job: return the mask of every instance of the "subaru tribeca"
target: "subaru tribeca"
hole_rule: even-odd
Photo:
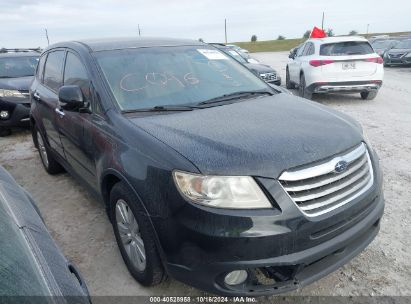
[[[238,62],[211,46],[196,41],[146,38],[142,39],[118,39],[60,43],[49,47],[42,54],[35,79],[31,87],[33,138],[46,171],[53,174],[65,169],[86,186],[105,204],[121,254],[132,276],[140,283],[147,286],[159,283],[168,275],[198,288],[221,295],[261,295],[278,293],[301,287],[332,272],[361,252],[377,235],[384,206],[378,157],[366,139],[360,125],[350,117],[329,108],[289,94],[280,94]]]

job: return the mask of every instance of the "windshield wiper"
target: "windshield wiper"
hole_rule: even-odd
[[[273,93],[268,91],[238,91],[240,92],[236,92],[228,94],[224,94],[224,95],[209,99],[202,102],[198,103],[198,105],[206,105],[236,99],[248,97],[252,97],[258,95],[273,95]]]
[[[158,112],[177,111],[191,111],[195,108],[199,108],[198,107],[192,106],[183,106],[185,105],[180,106],[176,105],[177,106],[171,105],[166,105],[162,106],[155,106],[151,108],[136,109],[130,110],[125,110],[121,112],[126,113],[145,112]]]

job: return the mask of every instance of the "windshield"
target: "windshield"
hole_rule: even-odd
[[[329,43],[321,45],[320,50],[320,55],[325,56],[336,56],[357,55],[363,55],[375,53],[369,43],[364,41],[348,41],[346,42]]]
[[[15,78],[28,76],[32,76],[34,75],[38,60],[38,57],[34,56],[25,56],[23,57],[8,57],[0,58],[0,78]]]
[[[373,49],[384,49],[388,47],[389,47],[392,42],[393,41],[387,40],[383,40],[385,41],[377,41],[373,43],[372,42],[372,46],[375,48]]]
[[[394,48],[397,49],[411,49],[411,39],[409,40],[403,40],[398,43]]]
[[[180,46],[176,47],[154,47],[97,52],[95,55],[116,100],[122,110],[127,111],[152,108],[158,106],[164,106],[195,105],[210,99],[237,92],[269,90],[267,85],[243,66],[225,54],[210,46]]]
[[[231,56],[236,60],[241,63],[247,63],[247,61],[236,51],[232,49],[222,49],[222,51],[230,56]]]

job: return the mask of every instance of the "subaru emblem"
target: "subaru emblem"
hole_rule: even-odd
[[[335,169],[334,169],[336,173],[340,173],[344,172],[347,168],[348,164],[346,161],[342,160],[336,163],[338,164],[335,165]]]

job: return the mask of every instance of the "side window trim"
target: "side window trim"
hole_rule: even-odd
[[[48,52],[44,54],[39,58],[39,63],[37,67],[36,74],[36,76],[41,84],[43,84],[44,75],[45,65],[47,61],[47,58],[49,53]],[[44,56],[44,63],[41,63],[41,60]],[[40,76],[39,72],[41,68],[41,74]]]

